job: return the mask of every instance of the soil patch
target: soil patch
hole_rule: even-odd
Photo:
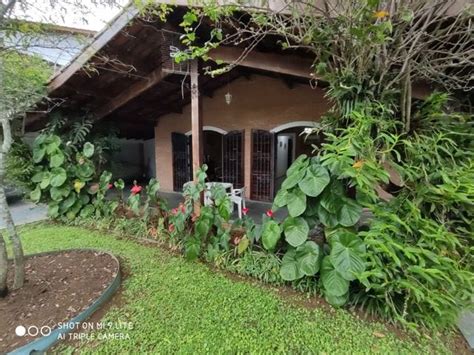
[[[32,326],[40,328],[46,326],[54,329],[60,324],[68,321],[90,306],[103,292],[111,283],[119,270],[116,261],[108,254],[90,251],[69,251],[51,255],[35,256],[26,260],[26,278],[24,287],[18,290],[11,291],[6,298],[0,300],[0,353],[5,353],[28,343],[41,335],[33,336],[27,335],[22,337],[15,334],[15,330],[19,325],[27,328]],[[9,278],[9,285],[12,285],[13,271],[10,267]]]

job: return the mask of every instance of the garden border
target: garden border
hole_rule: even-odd
[[[71,249],[44,252],[26,255],[25,259],[27,258],[71,252],[87,252],[104,253],[112,257],[117,264],[118,268],[117,274],[111,283],[103,292],[89,307],[67,322],[67,326],[63,328],[57,328],[51,331],[49,335],[38,338],[8,353],[10,355],[21,355],[26,354],[41,353],[45,352],[59,341],[60,341],[59,336],[69,333],[75,328],[74,324],[83,322],[89,317],[114,295],[120,286],[121,282],[121,266],[120,262],[116,256],[109,252],[101,250],[85,248],[75,248]]]

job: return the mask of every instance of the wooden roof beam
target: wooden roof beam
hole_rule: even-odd
[[[128,102],[137,97],[144,92],[157,84],[167,76],[170,75],[163,71],[161,67],[159,67],[149,74],[147,78],[134,84],[130,86],[119,95],[113,99],[109,101],[106,105],[101,107],[95,112],[96,120],[99,120],[103,118],[123,106]]]
[[[248,53],[245,57],[241,58],[243,52],[242,48],[236,47],[219,47],[210,51],[209,55],[213,60],[217,61],[219,60],[228,64],[235,63],[240,66],[272,72],[311,79],[312,78],[316,78],[311,67],[313,63],[311,59],[301,57],[294,55],[285,55],[274,53],[265,53],[254,50]]]

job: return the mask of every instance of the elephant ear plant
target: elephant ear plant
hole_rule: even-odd
[[[274,250],[280,241],[281,249],[286,250],[281,263],[280,274],[283,280],[293,281],[308,277],[313,277],[319,274],[320,285],[328,302],[336,306],[344,305],[348,299],[350,282],[356,279],[366,268],[365,246],[362,240],[357,236],[355,226],[361,217],[362,207],[358,202],[349,196],[341,180],[331,174],[329,170],[322,164],[319,157],[310,158],[302,154],[287,171],[287,176],[274,201],[274,209],[286,207],[289,215],[281,225],[270,219],[265,221],[262,228],[262,239],[264,248],[268,250]],[[317,226],[323,226],[324,235],[312,237],[310,232]],[[280,240],[283,233],[284,239]]]
[[[110,182],[112,175],[108,172],[104,172],[98,177],[93,161],[95,150],[94,145],[89,142],[84,143],[82,149],[73,149],[62,141],[58,135],[43,133],[36,138],[33,145],[33,159],[35,166],[32,181],[36,186],[30,193],[30,198],[35,202],[44,201],[48,203],[48,214],[55,219],[63,215],[72,220],[77,216],[88,217],[95,215],[98,217],[110,215],[117,208],[117,203],[112,201],[106,201],[105,197],[107,190],[113,186]]]

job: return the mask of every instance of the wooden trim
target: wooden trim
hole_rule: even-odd
[[[61,86],[78,71],[100,50],[114,37],[140,12],[135,6],[131,5],[121,13],[103,30],[95,37],[93,42],[89,45],[64,69],[51,79],[47,88],[49,94]]]
[[[127,89],[110,101],[104,106],[95,112],[96,120],[99,120],[121,107],[131,100],[152,87],[169,75],[169,74],[164,72],[161,67],[151,72],[145,80],[136,83],[132,85]]]
[[[221,61],[228,64],[232,64],[234,63],[241,66],[289,75],[306,78],[314,78],[318,79],[311,68],[313,61],[309,59],[294,55],[285,55],[273,53],[264,53],[253,50],[243,58],[239,59],[244,51],[238,47],[219,47],[209,52],[209,56],[216,61]]]

